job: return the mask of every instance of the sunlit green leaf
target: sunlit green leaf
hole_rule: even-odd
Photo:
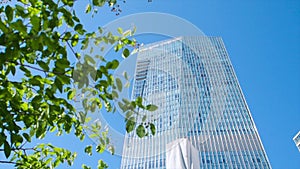
[[[68,92],[68,99],[71,99],[69,100],[73,99],[76,93],[76,91],[74,90],[72,90]]]
[[[120,27],[117,29],[118,33],[122,35],[123,33],[122,27],[121,29]]]
[[[113,156],[115,152],[115,150],[113,146],[109,146],[108,149],[111,153]]]
[[[89,4],[86,6],[85,13],[89,13],[91,10],[91,5]]]
[[[105,145],[101,144],[96,147],[96,151],[99,153],[103,153],[105,150]]]
[[[77,45],[79,39],[79,35],[78,34],[74,34],[71,39],[72,39],[71,42],[71,44],[73,47]]]

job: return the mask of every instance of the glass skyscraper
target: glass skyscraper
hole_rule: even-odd
[[[294,137],[293,139],[300,153],[300,130]]]
[[[214,169],[230,169],[267,169],[271,168],[254,123],[230,61],[221,37],[210,37],[201,36],[197,37],[179,37],[143,46],[138,52],[132,97],[134,99],[140,95],[144,100],[145,104],[155,104],[160,108],[154,112],[139,111],[147,116],[147,121],[153,122],[156,127],[156,134],[140,138],[133,132],[125,135],[121,167],[123,169],[179,169],[183,168],[190,169]]]

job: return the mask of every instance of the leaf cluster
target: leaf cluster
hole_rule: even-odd
[[[151,112],[155,111],[159,108],[153,104],[149,104],[145,106],[143,103],[143,99],[141,97],[137,97],[135,100],[131,101],[128,100],[123,98],[122,100],[118,102],[118,105],[122,110],[125,114],[126,131],[129,133],[135,130],[138,137],[143,138],[141,137],[149,136],[149,134],[155,135],[156,130],[155,126],[151,120],[151,119],[147,118],[147,115],[151,114]]]
[[[128,34],[116,36],[110,33],[104,34],[101,28],[96,32],[87,32],[73,9],[75,0],[49,0],[45,1],[37,0],[18,0],[14,5],[0,6],[0,149],[8,160],[18,168],[53,168],[64,162],[71,166],[77,154],[49,144],[39,144],[33,147],[25,147],[34,139],[42,139],[50,132],[56,132],[58,136],[67,133],[73,133],[79,138],[83,140],[87,130],[100,140],[96,148],[101,154],[105,149],[109,149],[113,154],[113,148],[107,136],[107,132],[96,133],[97,126],[88,124],[87,114],[103,107],[109,112],[114,111],[111,102],[115,96],[113,89],[117,83],[117,89],[121,88],[119,82],[115,80],[110,71],[117,68],[119,64],[118,60],[107,61],[101,56],[95,57],[103,61],[101,65],[97,65],[95,58],[88,54],[81,56],[75,49],[86,49],[92,40],[94,44],[104,43],[109,44],[116,44],[115,51],[123,50],[123,57],[129,57],[129,51],[126,46],[135,46],[135,41],[127,39]],[[115,0],[94,0],[87,5],[94,9],[107,4],[113,8],[117,4]],[[82,103],[84,110],[78,113],[73,104],[76,99]],[[103,161],[99,161],[99,168],[108,168]],[[77,93],[82,93],[85,98],[78,98]],[[95,83],[90,84],[90,77]],[[76,64],[70,63],[76,59]],[[85,151],[89,154],[90,148]]]

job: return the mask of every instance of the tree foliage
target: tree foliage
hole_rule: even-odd
[[[136,42],[123,32],[120,27],[119,31],[120,35],[114,35],[110,33],[104,33],[100,27],[97,32],[87,32],[73,8],[75,0],[19,0],[13,4],[7,3],[0,7],[0,137],[0,152],[3,152],[7,159],[0,161],[0,163],[10,163],[19,168],[54,168],[63,162],[71,166],[77,154],[50,144],[38,144],[32,147],[27,146],[34,139],[42,139],[50,132],[56,132],[58,136],[64,133],[72,133],[82,140],[87,132],[93,137],[99,140],[98,145],[94,148],[100,153],[107,149],[114,153],[113,145],[110,144],[106,131],[99,132],[102,125],[97,123],[89,125],[88,114],[103,108],[110,113],[115,110],[111,100],[116,99],[123,86],[121,80],[113,77],[112,72],[119,64],[118,60],[107,61],[101,56],[96,57],[102,61],[100,66],[96,60],[87,53],[82,56],[79,51],[88,47],[92,40],[94,44],[104,43],[109,44],[116,44],[115,51],[122,50],[123,57],[129,57],[130,51],[126,47],[135,46]],[[153,105],[143,105],[142,97],[132,101],[120,98],[119,105],[125,114],[126,131],[131,133],[135,129],[138,136],[143,137],[150,133],[155,135],[155,126],[151,123],[137,120],[139,116],[138,109],[154,111],[158,108]],[[98,7],[108,4],[117,16],[121,11],[116,0],[94,0],[87,2],[86,13],[95,13]],[[80,111],[76,110],[73,103],[76,99],[80,101],[84,109]],[[88,155],[92,155],[92,146],[88,145],[84,150]],[[106,164],[100,159],[98,168],[107,168]],[[76,96],[79,90],[82,96]],[[84,164],[82,168],[90,168]],[[90,83],[91,77],[95,83]]]

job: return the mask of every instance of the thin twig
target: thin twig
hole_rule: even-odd
[[[67,40],[66,42],[68,46],[71,50],[77,60],[77,56],[76,53],[73,48]]]
[[[12,151],[17,150],[36,150],[33,148],[11,148]],[[0,149],[0,151],[6,151],[4,149]]]

